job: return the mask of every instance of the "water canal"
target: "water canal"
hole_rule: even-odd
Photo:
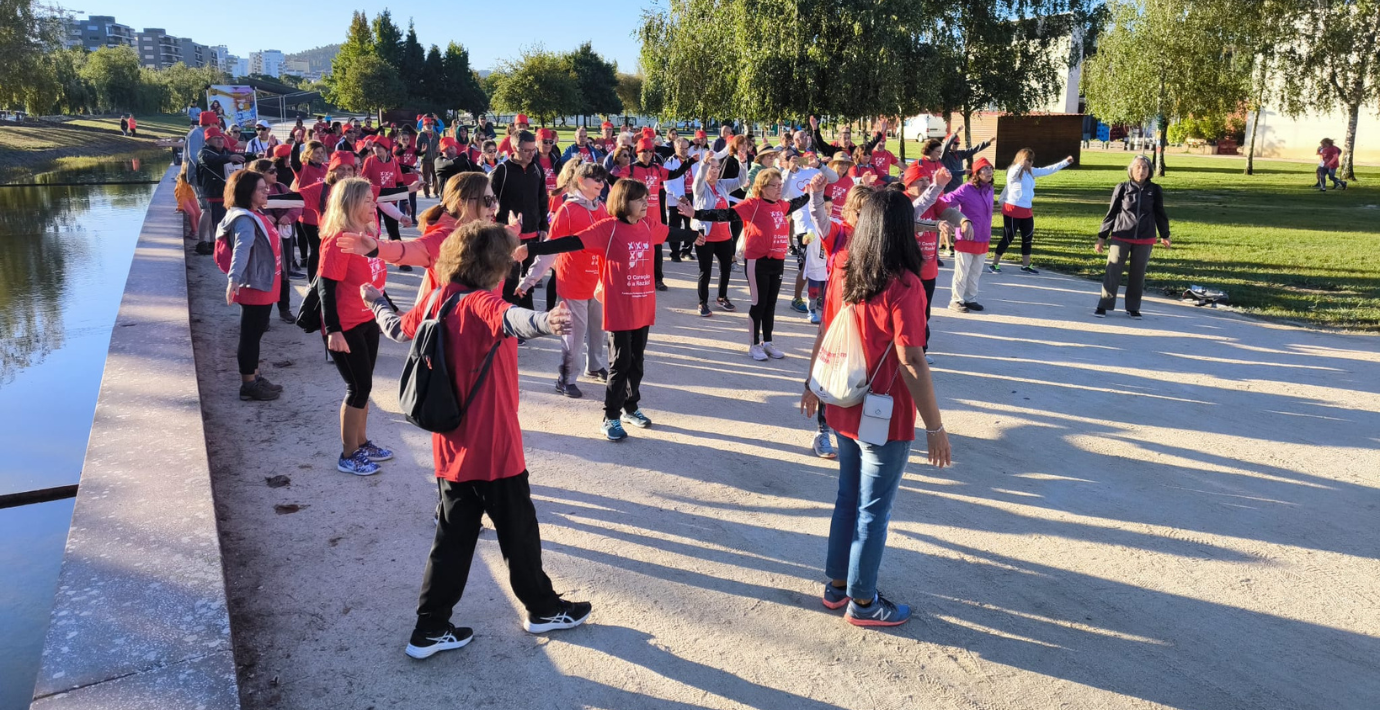
[[[29,707],[73,508],[74,487],[79,481],[111,334],[145,212],[156,185],[136,182],[158,180],[167,168],[168,152],[158,151],[34,175],[35,186],[0,186],[0,629],[0,708]]]

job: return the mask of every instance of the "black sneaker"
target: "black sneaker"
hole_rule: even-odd
[[[1027,266],[1023,266],[1020,271],[1027,274],[1035,275],[1039,274],[1039,271],[1031,267]]]
[[[576,399],[582,398],[583,394],[575,383],[565,384],[558,378],[555,387],[556,392],[569,398]]]
[[[251,381],[242,383],[239,392],[239,398],[243,401],[270,401],[275,400],[280,396],[281,392],[273,389],[271,385],[264,380],[260,379],[256,379]]]
[[[402,265],[398,266],[398,271],[409,273],[413,271],[413,267],[409,265]]]
[[[606,383],[608,379],[608,370],[601,368],[600,370],[593,372],[588,372],[584,373],[586,377],[597,381]]]
[[[283,392],[283,386],[272,383],[260,375],[261,376],[256,376],[257,381],[271,390],[277,392]]]
[[[699,316],[704,317],[709,317],[713,315],[706,303],[701,303],[698,307],[697,312]]]
[[[976,302],[965,302],[964,304],[969,311],[980,312],[984,310],[984,307],[980,303]]]
[[[212,242],[198,242],[194,249],[195,253],[199,255],[211,255],[214,249]]]
[[[1105,318],[1107,313],[1106,309],[1101,307],[1097,307],[1094,312],[1095,317],[1101,318]]]
[[[944,261],[936,256],[936,266],[942,269],[945,265]]]
[[[575,628],[587,620],[592,610],[592,605],[588,602],[572,602],[561,600],[561,609],[554,614],[547,616],[540,616],[530,613],[524,621],[524,629],[530,633],[544,633],[549,631]]]
[[[425,659],[439,652],[458,649],[468,644],[474,638],[472,629],[465,627],[457,627],[448,623],[448,629],[437,632],[425,632],[414,630],[405,651],[408,656],[417,659]]]
[[[669,289],[663,281],[656,281],[656,290],[664,292]]]
[[[1138,311],[1128,310],[1127,313],[1130,318],[1139,320],[1142,319],[1142,314]]]
[[[279,309],[279,316],[282,321],[289,323],[296,323],[297,317],[288,309]]]
[[[670,254],[670,261],[677,263],[681,263],[682,260],[681,255],[678,251],[673,250]]]
[[[736,306],[726,297],[717,298],[717,303],[721,309],[732,312],[736,310]]]

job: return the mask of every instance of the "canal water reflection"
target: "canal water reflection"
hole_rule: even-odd
[[[0,423],[0,500],[6,495],[78,483],[110,338],[138,236],[155,184],[85,184],[76,186],[0,187]],[[73,507],[70,500],[0,508],[0,708],[28,707]],[[43,184],[160,178],[167,167],[167,152],[134,165],[126,160],[49,173],[34,179]]]

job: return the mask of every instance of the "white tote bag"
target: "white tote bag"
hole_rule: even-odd
[[[860,403],[868,392],[870,379],[866,370],[867,366],[855,304],[848,304],[837,314],[823,338],[811,372],[809,388],[824,404],[850,408]]]

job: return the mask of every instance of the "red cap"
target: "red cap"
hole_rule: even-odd
[[[385,136],[381,135],[375,135],[372,140],[374,146],[383,148],[387,150],[391,151],[393,144],[392,140]]]
[[[434,125],[436,120],[429,116],[421,118],[422,125]]]
[[[205,140],[209,140],[215,138],[225,138],[224,132],[217,126],[209,126],[204,129],[203,134]]]
[[[355,155],[346,151],[336,151],[333,155],[328,165],[327,171],[330,172],[342,166],[357,166],[357,161]]]
[[[210,110],[204,110],[199,115],[199,125],[203,127],[210,126],[215,126],[219,124],[219,116]]]
[[[637,152],[651,151],[654,152],[656,147],[654,140],[647,138],[643,138],[637,142],[636,146]]]
[[[976,174],[984,168],[991,168],[993,167],[989,160],[984,157],[980,157],[975,162],[973,166],[973,174]]]
[[[697,130],[695,133],[695,139],[706,139],[707,135],[705,131],[701,130]]]
[[[645,126],[640,130],[640,135],[645,138],[655,138],[655,130],[650,126]]]
[[[292,146],[288,144],[280,144],[275,146],[272,152],[272,156],[275,158],[285,158],[290,156],[292,151]]]
[[[924,161],[916,161],[907,166],[902,178],[903,185],[908,188],[922,178],[927,178],[931,177],[938,164],[929,167],[923,164]]]
[[[554,130],[546,128],[542,128],[538,130],[537,135],[538,140],[554,140],[558,137]]]
[[[459,144],[456,139],[449,137],[444,137],[439,142],[439,147],[442,151],[447,148],[455,148],[458,152],[459,148]]]
[[[614,125],[608,121],[603,121],[600,126],[601,129],[610,129],[614,128]]]
[[[526,114],[519,113],[515,116],[514,123],[527,125],[530,123]]]

